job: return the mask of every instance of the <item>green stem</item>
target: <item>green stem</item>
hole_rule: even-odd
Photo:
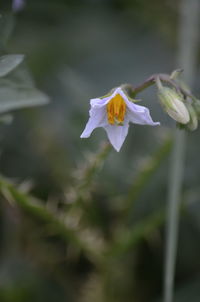
[[[47,210],[47,208],[38,200],[29,195],[22,192],[18,189],[13,184],[9,182],[0,175],[0,189],[1,193],[12,205],[16,205],[22,210],[47,226],[48,229],[53,229],[56,234],[66,242],[70,243],[76,247],[81,250],[97,265],[99,258],[97,254],[85,241],[79,233],[79,232],[73,229],[69,228],[61,218],[56,216],[55,214]]]
[[[164,302],[173,302],[174,281],[175,269],[175,264],[177,249],[177,242],[179,223],[179,213],[181,188],[183,179],[184,156],[185,154],[185,132],[176,128],[173,153],[172,156],[171,168],[169,182],[169,199],[167,228],[166,249],[165,272],[165,281]]]
[[[178,235],[179,223],[179,210],[181,199],[181,190],[183,178],[184,159],[185,153],[186,141],[185,132],[181,131],[177,129],[175,133],[175,140],[172,160],[171,165],[171,172],[169,182],[169,208],[168,213],[167,234],[164,279],[164,302],[170,302],[174,301],[174,282]],[[180,3],[180,23],[178,47],[178,63],[182,66],[185,71],[185,79],[190,86],[192,84],[194,75],[197,57],[199,29],[198,20],[199,22],[199,12],[200,4],[199,0],[182,0]],[[188,91],[183,91],[186,96],[192,97]]]
[[[129,84],[125,84],[121,87],[123,87],[123,89],[127,90],[128,95],[129,95],[133,98],[135,98],[137,94],[141,92],[147,88],[155,84],[159,81],[164,82],[168,85],[172,86],[174,88],[183,95],[185,99],[188,97],[194,100],[195,99],[194,95],[192,95],[190,91],[185,89],[185,88],[180,86],[172,77],[171,75],[160,73],[156,74],[154,74],[152,75],[142,83],[135,87],[133,85]],[[175,70],[173,73],[176,72]]]

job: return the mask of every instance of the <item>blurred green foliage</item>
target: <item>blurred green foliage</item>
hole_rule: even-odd
[[[25,215],[27,215],[37,223],[37,233],[36,238],[29,238],[29,240],[36,240],[35,244],[44,245],[44,250],[56,248],[51,246],[59,243],[59,241],[63,242],[67,252],[63,260],[60,259],[61,255],[60,251],[48,252],[48,256],[42,259],[43,265],[57,266],[56,270],[59,277],[65,272],[62,272],[63,267],[60,267],[59,262],[63,261],[67,263],[80,261],[80,257],[88,262],[87,274],[91,275],[95,274],[99,284],[94,285],[101,288],[102,301],[123,301],[125,292],[125,299],[131,301],[135,294],[133,290],[134,284],[132,278],[128,284],[124,279],[124,273],[130,274],[128,265],[121,260],[133,251],[133,261],[134,257],[134,251],[141,241],[146,239],[158,229],[161,227],[164,221],[164,211],[159,209],[144,220],[134,226],[125,225],[128,221],[129,212],[124,216],[119,215],[118,210],[113,208],[112,215],[115,213],[115,218],[113,222],[111,217],[107,231],[102,220],[102,213],[94,199],[94,188],[95,176],[111,149],[110,145],[107,145],[95,156],[90,157],[89,162],[85,167],[79,171],[78,182],[76,178],[75,184],[66,189],[66,201],[64,198],[63,203],[57,211],[46,208],[42,201],[37,200],[16,188],[13,184],[2,178],[0,181],[0,189],[5,199],[9,201],[11,205],[19,207]],[[157,161],[161,163],[160,158],[156,158],[158,153],[164,153],[163,160],[168,154],[170,149],[168,148],[169,138],[164,143],[149,161],[151,163]],[[137,178],[139,179],[146,178],[146,171],[141,170]],[[156,164],[148,173],[150,178],[160,164]],[[130,203],[126,204],[126,195],[125,202],[122,202],[124,208],[130,207]],[[85,296],[90,295],[87,290],[83,288]],[[116,280],[116,269],[119,273]],[[21,297],[19,301],[23,301],[23,294]],[[145,182],[143,182],[143,190],[145,186]],[[90,278],[88,282],[94,282]],[[82,301],[79,296],[78,301]],[[45,242],[48,238],[49,243]],[[65,274],[70,273],[66,270]],[[88,284],[84,285],[87,289]]]

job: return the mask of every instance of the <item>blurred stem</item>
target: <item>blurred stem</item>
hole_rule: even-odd
[[[177,246],[179,222],[179,210],[181,199],[180,197],[183,178],[184,161],[186,141],[185,133],[177,129],[175,132],[174,148],[172,156],[170,177],[169,182],[169,205],[168,214],[166,246],[165,271],[164,272],[164,302],[170,302],[174,301],[174,285],[175,267],[177,251]],[[182,0],[180,3],[180,18],[178,48],[178,62],[186,72],[184,73],[187,84],[192,85],[196,63],[198,42],[198,32],[199,28],[198,24],[199,18],[199,12],[200,4],[199,0]]]
[[[24,193],[17,188],[15,184],[13,184],[6,179],[0,176],[0,192],[6,199],[11,204],[20,208],[24,212],[44,224],[47,230],[54,231],[55,235],[56,235],[67,243],[73,245],[79,250],[83,251],[95,266],[95,267],[99,267],[99,263],[101,258],[101,251],[98,250],[88,242],[87,243],[83,235],[83,234],[79,228],[72,228],[68,226],[65,222],[64,217],[49,211],[41,201],[35,198],[30,195]],[[85,205],[83,204],[82,199],[84,200],[84,193],[86,189],[89,189],[93,180],[95,175],[105,160],[109,153],[111,149],[110,144],[104,144],[99,152],[85,170],[81,184],[77,189],[78,199],[81,199],[81,205],[85,210]],[[86,207],[87,211],[89,208]]]
[[[9,40],[12,35],[15,25],[15,21],[14,17],[12,13],[5,13],[0,15],[0,37],[1,35],[0,44],[0,54],[2,55],[8,53],[7,48],[7,44]]]
[[[91,193],[92,189],[92,187],[95,177],[105,162],[106,159],[110,153],[112,149],[111,144],[109,143],[104,143],[100,148],[99,152],[90,158],[85,169],[83,169],[81,177],[78,179],[78,183],[76,183],[74,187],[76,193],[76,197],[74,202],[71,205],[71,209],[79,207],[79,209],[81,208],[84,212],[84,214],[87,218],[89,222],[91,218],[91,210],[94,213],[95,206],[94,203],[91,207],[91,198],[88,198],[88,193]],[[101,219],[100,214],[97,219]],[[96,215],[98,211],[95,211]]]
[[[73,229],[69,228],[61,218],[56,216],[56,215],[48,210],[39,200],[34,198],[29,195],[22,192],[18,189],[11,183],[2,177],[0,177],[0,190],[3,196],[9,201],[11,205],[17,205],[19,208],[39,221],[44,223],[50,230],[54,230],[55,234],[61,237],[65,242],[70,243],[76,247],[81,250],[96,264],[98,263],[98,256],[96,252],[89,245],[85,243],[84,239],[81,238],[80,234]]]
[[[167,228],[166,249],[165,272],[165,285],[164,302],[169,302],[173,301],[173,289],[175,269],[175,264],[177,248],[177,243],[179,220],[179,215],[180,199],[181,189],[183,177],[184,159],[185,151],[185,132],[184,132],[176,128],[175,137],[172,157],[171,164],[171,168],[169,182],[169,199]]]
[[[90,188],[92,182],[93,182],[95,174],[98,172],[100,167],[102,166],[110,152],[112,150],[111,145],[112,144],[106,143],[101,147],[101,148],[97,155],[94,158],[91,163],[87,165],[86,169],[84,171],[82,178],[78,187],[78,192],[81,192],[86,189]]]

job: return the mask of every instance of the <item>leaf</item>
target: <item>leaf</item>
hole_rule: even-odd
[[[23,61],[24,57],[24,55],[21,55],[15,54],[13,55],[5,55],[0,57],[0,77],[6,76],[6,75],[14,69]]]
[[[47,104],[49,100],[48,96],[35,88],[27,87],[17,87],[6,85],[1,86],[0,84],[0,113],[3,113],[22,108],[35,106],[40,105]]]

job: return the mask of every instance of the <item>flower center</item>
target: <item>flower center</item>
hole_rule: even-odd
[[[115,124],[119,125],[123,125],[125,115],[126,111],[126,104],[121,95],[119,94],[117,94],[108,102],[107,107],[107,116],[109,124],[113,125]]]

